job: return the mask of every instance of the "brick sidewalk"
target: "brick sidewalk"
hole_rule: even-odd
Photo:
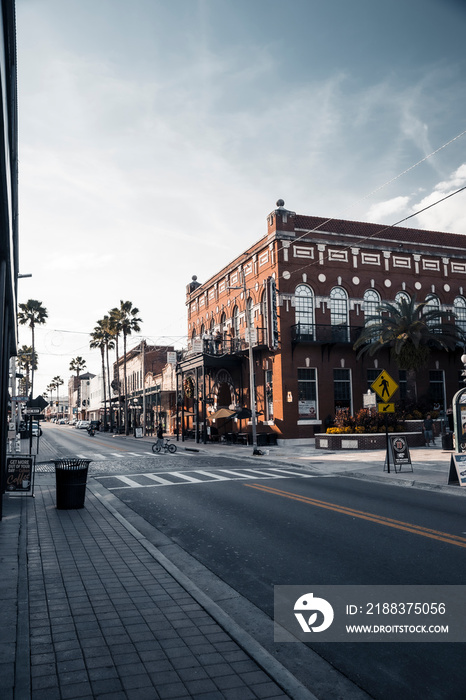
[[[56,510],[54,488],[51,478],[43,477],[48,483],[36,485],[36,498],[5,498],[4,519],[0,526],[0,551],[2,564],[9,563],[6,579],[19,581],[17,640],[12,631],[17,590],[9,585],[10,597],[3,595],[6,607],[1,616],[3,632],[0,647],[0,697],[4,700],[68,700],[81,699],[136,700],[181,699],[214,700],[283,699],[289,697],[174,578],[158,563],[131,532],[100,503],[88,488],[84,510]],[[299,697],[314,698],[303,687]],[[12,656],[16,641],[16,666]]]

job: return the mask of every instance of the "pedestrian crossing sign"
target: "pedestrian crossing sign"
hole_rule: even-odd
[[[399,386],[391,376],[384,369],[370,387],[375,391],[382,401],[388,402],[394,393],[398,390]]]

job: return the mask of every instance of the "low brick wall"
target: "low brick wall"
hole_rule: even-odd
[[[315,434],[315,445],[316,449],[342,450],[347,449],[358,449],[362,450],[379,449],[384,449],[386,446],[386,433],[360,434],[345,433],[343,434],[325,434]],[[422,432],[405,432],[401,433],[389,433],[389,435],[402,435],[406,437],[409,447],[423,446],[425,444],[424,437]]]

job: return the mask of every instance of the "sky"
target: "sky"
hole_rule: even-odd
[[[39,299],[49,312],[46,325],[35,331],[39,365],[35,378],[35,395],[42,393],[55,375],[68,382],[72,358],[84,356],[89,372],[100,372],[100,352],[89,350],[89,333],[110,309],[129,299],[140,311],[141,333],[129,339],[129,348],[146,338],[149,343],[184,346],[187,332],[186,286],[195,274],[201,283],[266,233],[266,218],[282,197],[286,207],[300,214],[394,224],[466,185],[466,59],[466,4],[459,0],[173,0],[17,0],[20,239],[20,273],[33,275],[19,280],[19,303]],[[405,226],[466,234],[466,190],[406,221]],[[19,344],[31,344],[30,329],[20,325]]]

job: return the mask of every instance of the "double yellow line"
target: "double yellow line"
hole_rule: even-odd
[[[466,538],[459,536],[405,522],[355,509],[293,493],[262,484],[246,483],[245,486],[273,495],[279,496],[303,503],[309,505],[326,509],[354,517],[401,530],[461,547],[466,548]]]

